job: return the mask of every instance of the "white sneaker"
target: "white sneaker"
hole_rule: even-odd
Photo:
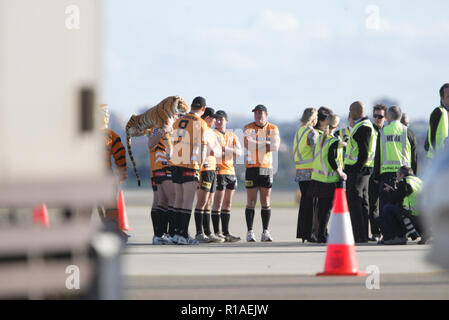
[[[211,239],[203,233],[199,234],[198,233],[195,237],[196,240],[200,243],[207,243],[211,242]]]
[[[153,245],[164,245],[168,244],[168,240],[162,237],[160,237],[154,236],[153,239]]]
[[[175,241],[175,237],[176,236],[172,237],[169,235],[167,235],[167,244],[170,245],[175,245],[178,243],[176,242]]]
[[[255,235],[254,231],[252,230],[251,230],[247,232],[247,236],[246,238],[247,242],[256,242]]]
[[[261,241],[264,242],[272,242],[273,240],[268,230],[264,230],[261,236]]]
[[[187,239],[180,235],[176,234],[175,235],[173,238],[174,243],[180,245],[186,245],[187,243]]]
[[[192,238],[189,234],[187,238],[186,241],[187,239],[187,244],[192,245],[199,245],[199,241],[193,238]]]
[[[219,233],[215,233],[216,236],[226,240],[226,238],[220,231]]]
[[[220,237],[216,234],[211,233],[213,234],[209,235],[209,239],[212,240],[209,242],[218,243],[222,243],[226,240]]]

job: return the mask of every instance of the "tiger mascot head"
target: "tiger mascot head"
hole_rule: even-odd
[[[136,175],[139,187],[141,184],[140,179],[132,153],[131,148],[131,137],[141,136],[145,135],[148,129],[155,128],[161,128],[166,125],[172,126],[174,122],[174,116],[186,114],[189,110],[189,106],[185,100],[178,96],[170,96],[159,103],[159,104],[140,115],[132,115],[126,126],[126,133],[128,153]],[[167,159],[171,159],[172,149],[172,142],[168,132],[162,137],[167,147]]]

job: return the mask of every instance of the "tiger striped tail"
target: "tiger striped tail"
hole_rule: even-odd
[[[126,136],[128,153],[133,166],[133,169],[137,179],[138,186],[140,187],[141,185],[141,181],[137,170],[136,163],[133,156],[131,148],[131,136],[129,132],[130,127],[129,123],[126,127]]]

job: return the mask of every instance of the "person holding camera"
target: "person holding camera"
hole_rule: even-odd
[[[384,183],[384,191],[389,194],[391,203],[385,205],[378,220],[384,238],[378,244],[391,245],[406,245],[408,237],[415,241],[420,235],[422,240],[418,243],[423,245],[427,241],[422,224],[420,220],[419,213],[417,206],[417,197],[422,188],[422,181],[413,174],[413,170],[409,167],[403,166],[396,171],[396,180],[395,187]]]

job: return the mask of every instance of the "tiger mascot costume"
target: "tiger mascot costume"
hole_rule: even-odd
[[[172,117],[176,114],[187,114],[189,107],[185,100],[178,96],[170,96],[151,109],[140,115],[132,115],[126,126],[126,135],[128,152],[138,182],[138,186],[142,185],[137,171],[136,164],[131,151],[131,137],[142,136],[146,134],[148,129],[155,128],[161,128],[166,125],[172,127],[174,123],[174,118]],[[167,153],[167,159],[171,159],[173,145],[169,133],[165,133],[162,139],[163,139],[167,148],[166,155]]]

